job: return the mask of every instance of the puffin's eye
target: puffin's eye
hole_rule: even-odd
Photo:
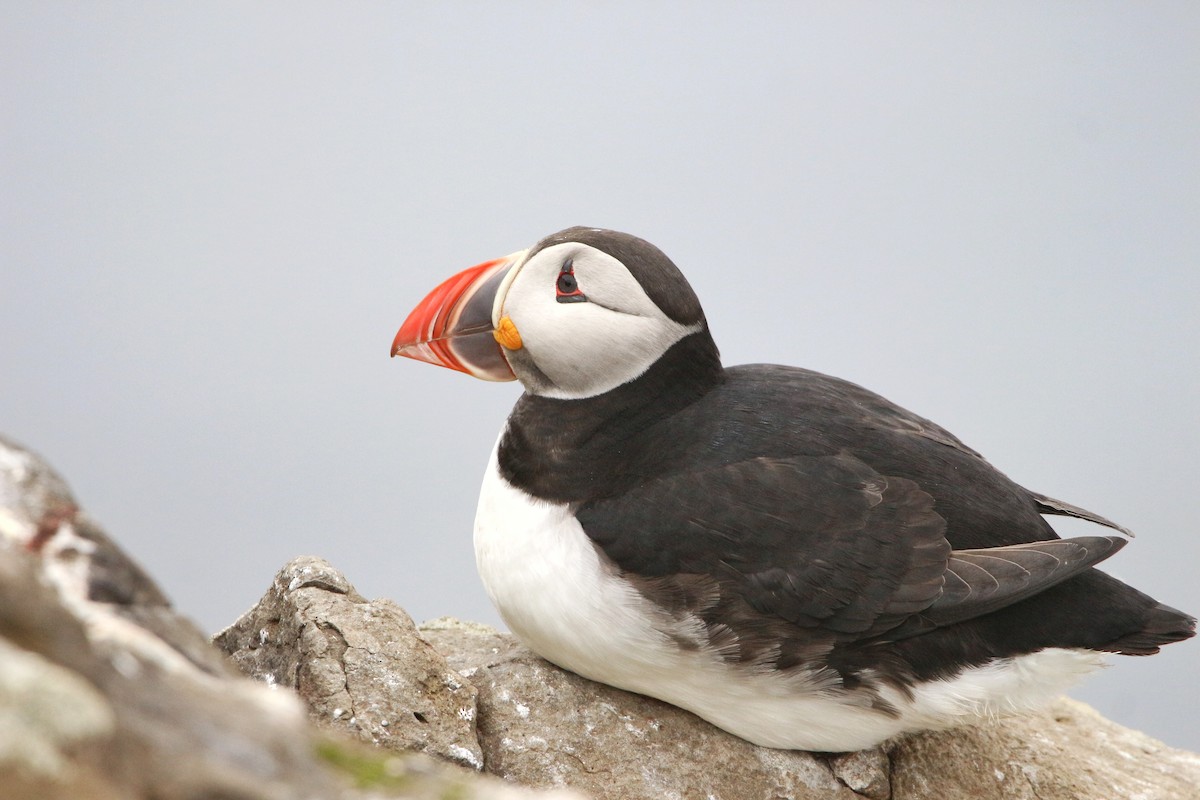
[[[587,298],[579,289],[577,281],[573,271],[573,262],[569,260],[562,267],[556,282],[556,298],[559,303],[578,302],[586,302]]]

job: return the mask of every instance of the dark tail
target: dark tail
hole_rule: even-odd
[[[1172,607],[1157,603],[1146,611],[1145,624],[1139,631],[1124,636],[1102,647],[1101,650],[1127,655],[1150,655],[1158,653],[1161,646],[1191,638],[1196,634],[1196,619]]]

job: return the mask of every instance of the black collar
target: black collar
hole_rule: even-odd
[[[640,377],[605,393],[585,399],[563,400],[525,394],[517,401],[498,448],[499,471],[508,482],[536,497],[550,501],[580,503],[617,494],[639,478],[629,467],[644,458],[653,443],[638,435],[692,403],[725,381],[718,350],[706,329],[678,341]]]

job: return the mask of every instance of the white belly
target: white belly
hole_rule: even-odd
[[[706,650],[682,650],[663,630],[673,623],[617,574],[596,549],[566,506],[538,501],[511,486],[500,476],[494,450],[481,491],[475,526],[475,546],[478,569],[486,589],[509,629],[528,647],[551,662],[590,679],[657,698],[686,709],[741,738],[769,747],[825,751],[859,750],[906,731],[945,727],[983,717],[1026,710],[1044,704],[1103,662],[1097,652],[1056,648],[971,669],[951,679],[924,683],[908,698],[888,689],[881,694],[901,713],[892,716],[865,706],[863,697],[831,688],[819,675],[782,677],[777,673],[754,672],[729,664]]]

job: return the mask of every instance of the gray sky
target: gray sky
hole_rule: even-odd
[[[1200,405],[1200,4],[1184,3],[643,4],[344,3],[329,7],[292,3],[5,3],[0,43],[0,430],[39,451],[64,472],[82,502],[204,628],[218,630],[251,605],[286,559],[311,552],[329,558],[368,596],[391,596],[419,620],[449,614],[499,625],[474,572],[470,523],[487,454],[519,389],[387,356],[393,334],[412,306],[443,277],[575,223],[629,230],[660,245],[693,281],[727,364],[761,361],[802,365],[854,380],[948,427],[1020,483],[1116,518],[1139,536],[1105,568],[1173,605],[1200,613],[1195,477]],[[1123,659],[1075,693],[1113,718],[1200,751],[1200,647],[1193,641],[1148,659]]]

